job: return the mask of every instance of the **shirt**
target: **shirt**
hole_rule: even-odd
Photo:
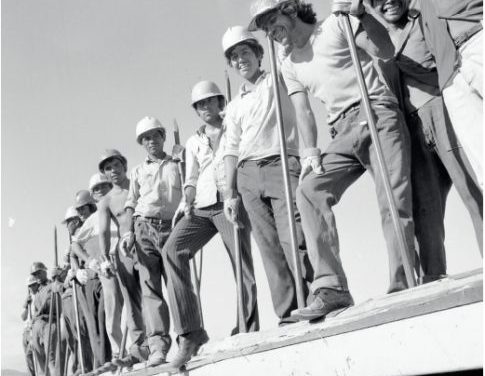
[[[99,239],[99,212],[95,212],[90,215],[72,238],[73,241],[77,243],[87,252],[89,256],[100,261],[103,254],[100,248]],[[114,251],[116,249],[119,238],[118,229],[114,222],[110,220],[110,251]]]
[[[205,126],[202,126],[197,133],[189,138],[186,144],[186,180],[184,188],[190,186],[196,188],[196,195],[194,205],[197,208],[203,208],[217,203],[217,190],[214,167],[214,151],[209,138],[205,133]]]
[[[327,122],[331,124],[336,121],[341,114],[361,101],[360,91],[355,70],[346,37],[342,18],[336,16],[333,14],[324,20],[316,23],[312,34],[306,44],[301,48],[294,48],[288,56],[283,60],[281,69],[288,91],[289,95],[299,92],[307,91],[325,104],[327,112]],[[359,58],[370,99],[376,101],[397,103],[396,98],[379,77],[378,73],[373,64],[373,59],[367,54],[358,49]],[[353,31],[357,31],[360,21],[354,17],[349,17]]]
[[[280,145],[276,113],[276,103],[271,75],[267,72],[263,72],[252,87],[245,84],[242,85],[237,96],[227,105],[224,123],[226,130],[226,142],[224,155],[237,156],[239,161],[248,160],[257,160],[280,154]],[[285,93],[285,88],[280,85],[282,115],[286,138],[288,155],[298,156],[298,132],[296,126],[296,117],[293,106],[289,98]]]
[[[132,169],[130,175],[130,185],[127,200],[125,204],[125,208],[129,207],[134,209],[134,216],[141,216],[157,218],[164,220],[171,220],[175,212],[182,197],[181,182],[177,163],[172,160],[170,156],[166,155],[161,162],[154,161],[147,157],[145,161]]]

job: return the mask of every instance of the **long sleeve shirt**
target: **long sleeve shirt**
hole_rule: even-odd
[[[127,200],[125,204],[125,208],[131,207],[134,211],[134,216],[141,216],[171,220],[175,212],[182,197],[181,182],[177,164],[172,160],[170,156],[166,155],[160,163],[147,157],[143,163],[133,168],[130,175],[130,185]]]

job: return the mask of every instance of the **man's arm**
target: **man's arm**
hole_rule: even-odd
[[[195,200],[197,183],[199,176],[199,172],[200,166],[196,157],[195,152],[195,147],[192,137],[186,142],[186,177],[185,181],[184,192],[185,201],[190,207]]]
[[[85,250],[75,241],[73,241],[71,245],[71,249],[74,255],[76,255],[78,259],[82,261],[87,262],[89,258],[89,256]]]
[[[99,243],[100,249],[107,259],[109,259],[109,255],[111,244],[111,233],[110,229],[111,225],[111,211],[109,206],[110,200],[110,196],[108,195],[103,198],[98,204],[99,233]]]
[[[317,130],[315,118],[309,101],[307,93],[303,91],[299,91],[290,95],[290,98],[295,110],[296,118],[297,125],[300,133],[304,148],[315,148],[317,141]]]
[[[233,155],[226,155],[224,158],[224,164],[226,180],[226,191],[224,194],[225,198],[235,198],[237,195],[236,183],[237,179],[237,167],[238,157]]]

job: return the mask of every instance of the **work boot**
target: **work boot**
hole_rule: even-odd
[[[312,303],[305,308],[293,310],[291,313],[291,317],[300,320],[316,320],[324,317],[330,312],[353,305],[353,300],[349,292],[345,291],[326,288],[321,288],[315,291],[315,297]]]

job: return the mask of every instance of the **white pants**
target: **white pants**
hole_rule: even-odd
[[[483,78],[482,36],[483,31],[479,31],[459,48],[459,53],[461,61],[456,75],[443,91],[443,97],[455,132],[464,150],[475,173],[480,187],[483,188]]]

